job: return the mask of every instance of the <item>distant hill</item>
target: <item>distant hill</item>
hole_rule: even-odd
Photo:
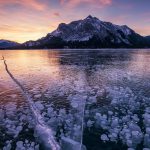
[[[19,43],[7,40],[0,40],[0,49],[6,49],[15,47],[21,45]]]

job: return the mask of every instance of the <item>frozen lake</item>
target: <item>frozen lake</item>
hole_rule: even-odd
[[[26,89],[29,93],[35,106],[40,113],[42,119],[49,129],[53,131],[52,135],[62,150],[121,150],[133,149],[141,150],[145,148],[150,148],[150,49],[138,49],[130,50],[120,49],[113,50],[108,49],[104,50],[14,50],[0,51],[0,55],[5,57],[8,67],[11,72]],[[13,82],[6,72],[2,60],[0,60],[0,150],[21,150],[38,150],[49,149],[44,142],[44,135],[36,127],[35,116],[33,116],[32,111],[17,85]]]

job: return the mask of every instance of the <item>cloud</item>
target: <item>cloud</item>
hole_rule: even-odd
[[[60,17],[60,13],[56,12],[54,14],[53,12],[54,16]]]
[[[37,0],[0,0],[0,7],[2,7],[14,5],[18,5],[28,8],[30,8],[41,11],[45,9],[46,7],[47,6],[43,3]]]
[[[150,26],[145,26],[144,28],[144,25],[141,29],[141,27],[134,27],[136,32],[142,35],[146,36],[150,34],[149,30],[150,32]]]
[[[98,6],[102,7],[101,6],[111,5],[112,4],[112,0],[60,0],[60,4],[63,5],[65,5],[71,7],[75,7],[80,5],[81,4],[85,4]]]
[[[46,29],[48,28],[44,27],[39,26],[41,27],[37,26],[38,27],[27,26],[29,27],[21,25],[17,26],[13,26],[9,25],[5,24],[7,25],[2,25],[0,26],[0,30],[1,32],[5,32],[20,33],[26,33],[26,32],[30,33],[43,32],[41,31],[45,32],[48,30]]]
[[[50,28],[46,26],[45,27],[43,26],[30,26],[30,25],[28,26],[24,25],[26,26],[19,24],[21,25],[16,26],[8,25],[9,24],[5,24],[0,26],[0,39],[6,39],[19,42],[22,43],[29,40],[36,40],[40,38],[41,37],[45,36],[48,32]]]
[[[110,16],[108,17],[107,15],[107,21],[113,22],[114,24],[118,24],[122,25],[128,22],[126,21],[130,19],[129,18],[128,15],[123,14],[125,15],[120,15],[120,14],[116,16]]]

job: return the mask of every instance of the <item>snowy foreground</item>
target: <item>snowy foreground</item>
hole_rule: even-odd
[[[65,74],[65,77],[60,78],[59,81],[53,81],[48,89],[43,93],[36,87],[29,91],[31,94],[34,101],[34,106],[39,110],[43,120],[47,127],[53,131],[53,135],[62,150],[84,150],[89,149],[86,137],[85,135],[95,131],[96,135],[98,135],[98,139],[96,144],[101,145],[106,148],[116,145],[122,149],[135,150],[137,149],[150,150],[150,95],[148,91],[150,86],[147,81],[143,81],[137,74],[136,78],[132,72],[125,73],[120,68],[113,71],[97,67],[96,70],[91,70],[95,73],[87,77],[86,68],[82,67],[78,68],[76,66],[66,66],[65,69],[73,72],[74,67],[76,68],[76,74],[72,76]],[[24,101],[19,105],[16,100],[5,104],[1,103],[0,108],[0,149],[5,150],[9,150],[13,149],[18,150],[34,150],[49,149],[47,143],[45,142],[46,138],[45,133],[49,131],[44,131],[37,127],[35,129],[35,119],[32,114],[28,103]],[[11,95],[13,99],[17,99],[17,95]],[[100,147],[94,150],[98,150],[105,149]],[[103,82],[107,82],[109,84],[103,84]],[[88,78],[92,78],[89,82]]]

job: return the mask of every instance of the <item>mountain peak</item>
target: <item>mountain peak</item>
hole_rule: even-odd
[[[91,15],[87,16],[84,20],[91,20],[95,21],[96,20],[100,20],[98,18],[94,17]]]
[[[90,15],[85,18],[87,19],[93,19],[94,17]]]

